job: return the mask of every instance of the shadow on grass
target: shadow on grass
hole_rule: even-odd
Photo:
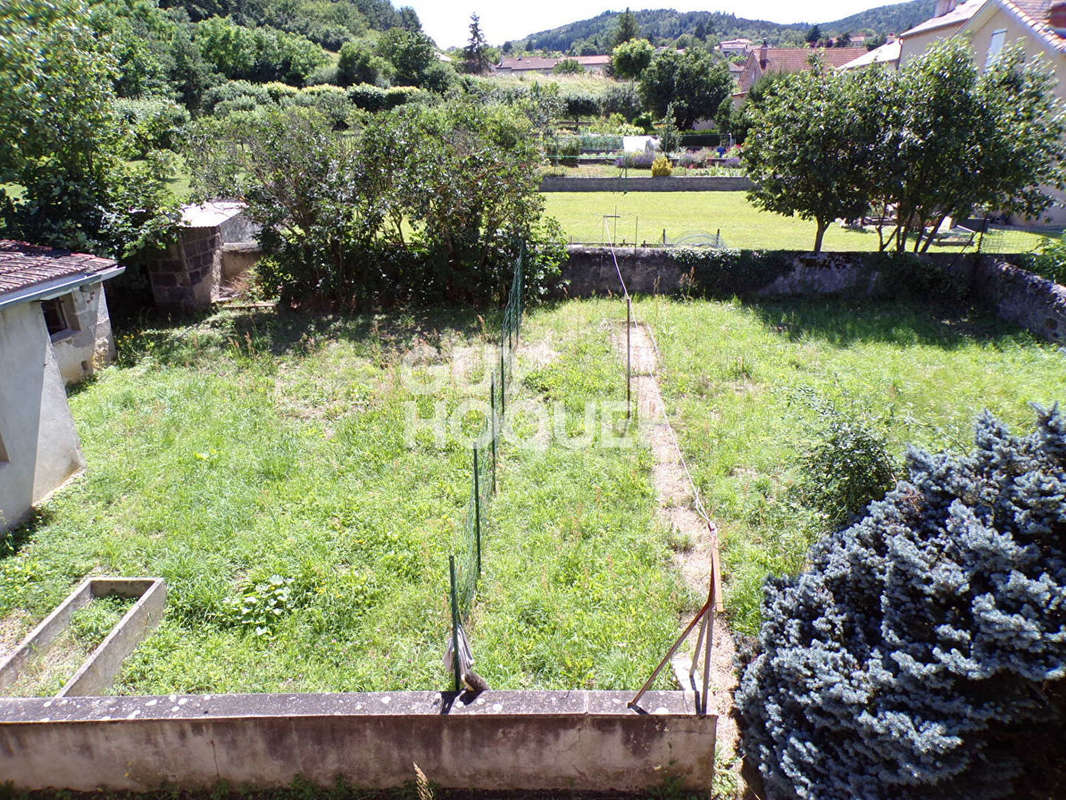
[[[48,526],[52,521],[52,513],[47,509],[33,509],[27,518],[14,527],[6,531],[0,531],[0,560],[17,555],[25,545],[30,542],[38,531]]]
[[[988,312],[964,306],[906,300],[852,300],[837,298],[818,299],[745,301],[744,307],[751,310],[769,330],[792,341],[814,338],[842,347],[860,343],[881,342],[902,345],[927,345],[949,350],[973,343],[995,343],[1030,336],[1015,325],[998,320]]]
[[[352,314],[326,314],[268,309],[234,310],[215,310],[179,316],[144,314],[117,331],[120,364],[130,366],[149,356],[162,365],[198,366],[220,357],[248,358],[309,354],[328,341],[345,341],[364,345],[386,358],[395,357],[419,343],[438,349],[453,338],[471,338],[484,335],[494,340],[499,328],[500,312],[460,308],[426,308],[380,313]]]

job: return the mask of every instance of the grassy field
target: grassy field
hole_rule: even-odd
[[[577,192],[573,193],[545,193],[546,213],[560,222],[567,237],[572,241],[596,243],[604,240],[604,215],[617,215],[621,218],[610,221],[611,231],[617,223],[616,242],[661,242],[664,228],[669,241],[694,231],[713,234],[720,230],[727,247],[741,249],[776,249],[811,250],[815,237],[815,223],[760,211],[749,203],[744,192]],[[879,248],[876,232],[859,232],[832,225],[825,234],[824,249],[832,251],[875,251]],[[1011,230],[1009,240],[1002,243],[1001,252],[1025,252],[1037,246],[1043,238],[1035,234]],[[959,247],[934,247],[933,251],[958,252]]]
[[[48,503],[38,518],[0,543],[0,630],[11,641],[40,619],[86,574],[162,575],[170,588],[164,623],[127,662],[115,690],[124,693],[433,689],[449,685],[441,660],[447,632],[447,556],[462,547],[462,524],[469,491],[470,453],[462,429],[451,429],[439,445],[427,428],[408,443],[408,412],[430,417],[438,401],[449,414],[465,399],[487,397],[487,390],[448,380],[431,395],[415,395],[403,356],[418,353],[418,375],[455,353],[478,375],[476,352],[490,330],[476,315],[436,314],[330,319],[224,312],[190,324],[155,326],[120,335],[120,363],[72,393],[71,402],[88,462],[87,474]],[[691,603],[670,566],[669,535],[652,524],[651,455],[642,449],[505,446],[499,475],[501,488],[485,538],[483,583],[469,628],[480,671],[495,688],[638,687],[675,634],[678,615]],[[599,327],[570,324],[582,307],[574,305],[531,315],[514,403],[549,397],[572,410],[615,390],[619,364]],[[519,432],[530,426],[524,411],[513,418]],[[477,416],[462,415],[466,431],[476,430]]]
[[[743,304],[736,302],[674,302],[663,298],[637,302],[635,314],[652,326],[665,359],[661,384],[681,441],[710,512],[721,528],[728,611],[735,629],[751,635],[757,632],[762,581],[766,575],[797,571],[817,527],[815,516],[797,500],[793,490],[800,478],[797,460],[819,435],[813,401],[826,401],[865,418],[886,437],[890,451],[900,462],[908,443],[931,449],[969,450],[975,417],[986,407],[1018,431],[1032,430],[1034,417],[1028,403],[1066,401],[1066,358],[1059,348],[981,314],[952,311],[924,305],[830,301],[802,301]]]

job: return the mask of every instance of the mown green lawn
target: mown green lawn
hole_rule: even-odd
[[[885,435],[890,452],[901,462],[908,443],[932,450],[967,450],[972,445],[973,421],[986,407],[1019,432],[1031,431],[1035,419],[1028,403],[1066,402],[1066,357],[1059,348],[985,315],[921,304],[830,300],[763,302],[680,302],[655,297],[635,303],[635,314],[652,326],[664,357],[662,387],[683,447],[710,512],[720,526],[728,612],[735,628],[747,634],[757,633],[762,582],[766,575],[798,571],[818,525],[813,513],[797,501],[793,489],[802,477],[796,461],[820,434],[814,405],[821,400],[866,420]]]
[[[713,234],[720,231],[727,247],[739,249],[811,250],[815,237],[815,223],[761,211],[749,203],[744,192],[566,192],[545,194],[546,214],[559,220],[568,239],[576,242],[597,243],[611,240],[613,233],[615,242],[655,244],[662,241],[664,228],[669,242],[691,233]],[[825,234],[824,249],[831,251],[876,251],[879,245],[876,232],[859,232],[832,225]],[[997,252],[1026,252],[1036,247],[1043,239],[1037,234],[1011,230],[994,236]],[[959,252],[959,247],[932,247],[932,251]],[[619,217],[607,220],[609,227],[605,235],[604,216]]]
[[[122,693],[440,689],[450,685],[441,660],[448,632],[447,555],[461,551],[472,458],[462,427],[451,428],[439,445],[428,428],[408,438],[408,402],[430,418],[438,401],[449,414],[464,400],[487,398],[487,389],[447,379],[427,395],[418,395],[403,356],[418,352],[418,380],[454,352],[478,375],[476,354],[495,329],[472,314],[439,313],[326,319],[225,312],[189,324],[152,326],[120,336],[120,363],[72,393],[71,402],[88,463],[87,474],[48,502],[37,520],[0,542],[0,626],[28,631],[87,574],[161,575],[170,587],[163,625],[128,659],[115,690]],[[483,585],[468,626],[479,671],[497,688],[639,687],[676,632],[678,616],[690,602],[671,566],[668,534],[654,525],[649,453],[641,448],[533,448],[504,443],[499,475],[500,489],[485,536]],[[617,390],[618,363],[600,328],[571,324],[577,304],[530,315],[513,399],[517,431],[530,431],[533,418],[520,404],[549,395],[572,410]],[[477,413],[462,417],[468,433],[477,429]]]

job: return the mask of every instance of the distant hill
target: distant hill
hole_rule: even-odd
[[[766,38],[772,44],[799,44],[812,23],[781,24],[763,20],[752,20],[721,12],[692,11],[688,12],[663,9],[634,11],[642,35],[657,44],[666,44],[686,35],[702,40],[709,36],[724,39],[743,37],[758,41]],[[539,50],[581,53],[607,51],[620,12],[609,11],[592,18],[546,30],[506,44],[505,50]],[[873,8],[837,21],[817,23],[824,36],[836,36],[846,33],[870,32],[876,34],[899,33],[932,16],[936,0],[912,0],[904,3]]]

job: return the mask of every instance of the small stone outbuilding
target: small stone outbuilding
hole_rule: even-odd
[[[155,303],[162,307],[190,310],[207,308],[220,296],[223,286],[235,280],[256,262],[260,253],[254,239],[259,227],[246,218],[244,203],[218,201],[184,206],[178,236],[149,267],[148,272]]]
[[[83,380],[113,359],[115,350],[103,283],[124,271],[114,260],[0,239],[0,531],[17,524],[35,506],[84,467],[80,444],[64,386]]]

